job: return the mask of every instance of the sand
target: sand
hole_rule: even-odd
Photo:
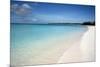
[[[72,45],[74,46],[72,46],[67,50],[66,50],[64,54],[63,52],[63,54],[60,58],[58,62],[59,63],[64,63],[77,62],[87,62],[92,61],[90,62],[95,61],[95,27],[93,26],[88,26],[88,31],[85,33],[80,42],[76,42],[76,43]]]

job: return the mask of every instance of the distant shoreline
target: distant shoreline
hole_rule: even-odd
[[[44,23],[46,24],[34,23],[9,23],[12,24],[19,24],[32,25],[80,25],[84,26],[82,25],[88,26],[86,25],[91,26],[95,26],[95,24],[90,24],[78,23],[46,23],[48,24]]]

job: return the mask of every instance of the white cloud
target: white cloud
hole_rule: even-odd
[[[19,15],[25,15],[23,16],[30,14],[31,10],[31,6],[29,6],[29,5],[25,3],[21,5],[15,4],[12,5],[11,8],[12,11]]]
[[[27,8],[31,9],[30,8],[32,7],[27,4],[22,4],[22,7]]]

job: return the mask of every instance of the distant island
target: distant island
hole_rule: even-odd
[[[77,23],[10,23],[13,24],[25,24],[32,25],[30,24],[35,25],[90,25],[95,26],[95,21],[93,22],[89,22]]]
[[[91,22],[87,21],[89,22],[85,22],[81,25],[94,25],[95,27],[95,21]]]

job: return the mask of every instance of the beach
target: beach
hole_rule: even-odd
[[[65,63],[76,62],[80,62],[91,61],[95,61],[95,48],[94,50],[95,44],[95,37],[94,33],[95,31],[95,27],[93,26],[78,27],[70,26],[72,27],[68,26],[67,28],[62,26],[52,27],[47,27],[45,28],[41,27],[41,29],[38,27],[41,31],[36,30],[36,28],[32,26],[31,28],[29,25],[28,30],[26,26],[25,25],[25,30],[24,30],[18,26],[18,27],[13,30],[17,29],[15,30],[17,31],[13,33],[14,38],[13,40],[15,41],[10,42],[14,45],[11,45],[11,65],[18,66],[28,65],[32,65],[49,64]],[[24,34],[19,34],[17,33],[26,33]],[[36,39],[33,38],[35,38],[35,34],[36,35]],[[34,35],[32,38],[33,33]],[[21,37],[21,38],[19,37],[20,35]],[[45,36],[44,34],[45,31]],[[41,33],[39,33],[40,31]],[[38,36],[37,35],[38,33]],[[41,35],[42,34],[42,37]],[[38,37],[38,40],[37,38]]]
[[[95,60],[95,27],[93,26],[88,26],[88,30],[83,36],[80,42],[77,42],[74,44],[73,45],[70,49],[66,50],[65,52],[61,57],[58,62],[59,63],[64,63],[77,62],[94,62]]]

